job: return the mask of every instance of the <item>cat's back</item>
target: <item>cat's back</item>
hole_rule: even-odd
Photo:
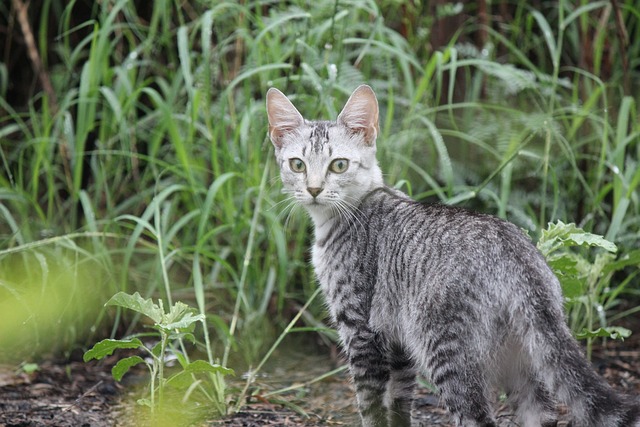
[[[425,204],[415,201],[400,191],[387,187],[381,187],[368,194],[352,214],[344,216],[325,230],[317,230],[314,264],[322,264],[322,257],[337,259],[346,264],[364,264],[385,270],[393,269],[401,280],[410,280],[409,274],[459,274],[466,270],[475,276],[490,275],[492,279],[517,277],[525,274],[539,276],[540,280],[555,280],[544,259],[524,232],[513,224],[496,217],[455,207],[437,204]]]
[[[421,242],[442,250],[448,247],[457,248],[481,247],[485,251],[491,248],[498,250],[509,249],[515,245],[526,252],[533,248],[532,243],[523,231],[513,224],[493,216],[443,204],[427,204],[415,201],[400,191],[386,187],[383,187],[372,192],[363,200],[359,208],[360,216],[365,219],[364,224],[374,231],[373,236],[391,241],[402,240],[409,246],[405,249],[412,250],[412,246]]]
[[[382,189],[371,194],[361,205],[362,214],[369,219],[369,237],[368,248],[374,248],[375,260],[381,277],[378,286],[391,287],[395,293],[405,291],[408,296],[425,291],[443,295],[443,286],[452,298],[466,298],[471,294],[485,297],[488,305],[525,305],[531,294],[535,294],[552,305],[560,307],[561,289],[557,279],[538,250],[523,230],[511,223],[494,216],[445,205],[420,203],[397,191],[389,189]]]
[[[555,278],[541,255],[523,231],[513,224],[493,216],[439,204],[425,204],[415,201],[400,191],[387,187],[382,187],[368,194],[362,201],[354,215],[345,217],[334,225],[316,241],[316,267],[323,265],[322,256],[336,260],[356,271],[359,269],[370,274],[369,280],[381,280],[408,284],[439,280],[452,280],[465,281],[475,286],[493,286],[497,283],[504,287],[509,288],[525,280],[549,283],[558,297],[559,291]]]

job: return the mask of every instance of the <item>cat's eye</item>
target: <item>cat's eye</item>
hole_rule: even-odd
[[[293,158],[289,160],[289,164],[291,168],[291,170],[297,173],[300,173],[305,172],[306,168],[305,164],[301,159],[297,158]]]
[[[332,172],[337,173],[339,174],[344,172],[348,169],[349,163],[350,162],[346,159],[334,159],[329,166],[329,170]]]

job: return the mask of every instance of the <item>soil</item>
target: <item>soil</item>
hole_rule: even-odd
[[[133,385],[116,383],[111,377],[110,368],[117,360],[99,362],[42,362],[36,372],[28,373],[14,367],[0,366],[0,427],[54,426],[58,427],[75,426],[99,427],[135,425],[130,414],[139,410],[131,400]],[[342,373],[300,388],[292,393],[278,396],[278,400],[262,395],[278,386],[267,379],[259,379],[255,392],[242,411],[222,420],[209,419],[199,424],[205,426],[230,426],[234,427],[273,426],[349,426],[358,424],[353,392],[346,374]],[[594,349],[593,356],[594,367],[615,388],[625,393],[640,395],[640,332],[623,342],[609,342]],[[416,426],[451,426],[448,416],[439,404],[439,399],[420,387],[413,416],[417,421]],[[304,383],[315,376],[316,372],[298,372],[295,366],[284,366],[272,376],[284,375],[287,381],[279,384]],[[518,426],[509,410],[503,404],[498,411],[499,426],[505,427]],[[310,361],[319,372],[327,372],[331,367],[326,365],[327,358]],[[129,381],[146,381],[140,374],[134,374]],[[559,426],[567,426],[564,419]]]

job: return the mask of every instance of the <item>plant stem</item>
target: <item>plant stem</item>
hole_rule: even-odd
[[[246,297],[244,293],[245,284],[250,264],[259,216],[261,212],[261,206],[265,194],[265,190],[269,169],[270,162],[267,162],[262,176],[255,208],[251,223],[248,241],[245,253],[241,276],[239,281],[237,295],[232,318],[229,330],[229,339],[225,347],[222,363],[223,367],[227,365],[229,355],[233,337],[235,333],[239,316],[241,301],[248,305],[245,299]]]
[[[162,330],[160,331],[161,337],[161,350],[159,356],[155,359],[158,364],[158,406],[162,408],[163,407],[164,383],[164,361],[165,353],[168,341],[168,334]]]
[[[255,369],[250,370],[246,383],[237,401],[235,412],[239,411],[246,395],[246,393],[250,385],[254,380],[256,375],[271,356],[272,354],[284,338],[294,326],[305,311],[320,292],[321,289],[318,287],[305,304],[298,312],[296,315],[289,323],[262,359]]]

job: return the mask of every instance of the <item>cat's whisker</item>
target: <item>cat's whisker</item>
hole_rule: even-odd
[[[353,199],[357,204],[359,201],[353,197],[346,195],[345,198],[338,201],[345,206],[345,210],[347,211],[349,216],[364,230],[365,226],[362,221],[361,217],[362,213],[356,204],[348,201],[348,199]]]
[[[268,179],[268,182],[271,187],[272,187],[279,183],[280,181],[280,177],[276,175]]]
[[[295,202],[295,196],[288,196],[282,200],[278,201],[268,208],[268,210],[272,210],[278,208],[280,208],[281,205],[286,204],[293,202]]]
[[[288,206],[292,206],[285,220],[284,224],[284,228],[285,232],[289,229],[288,228],[291,219],[295,213],[300,207],[300,205],[296,203],[292,203],[292,204]]]
[[[288,202],[277,215],[278,220],[281,220],[286,214],[287,218],[298,206],[294,199],[289,199],[291,200],[287,200]]]
[[[350,225],[355,227],[364,228],[364,226],[357,214],[357,208],[352,204],[351,204],[345,200],[340,200],[340,199],[336,201],[336,204],[342,214],[343,218],[344,218],[348,221]]]
[[[332,205],[335,209],[336,213],[345,220],[351,225],[352,225],[352,218],[349,212],[340,201],[341,200],[336,200]]]
[[[347,220],[351,226],[358,227],[356,226],[361,225],[360,222],[357,217],[353,211],[345,201],[339,199],[338,204],[338,205],[343,213],[343,215]]]

